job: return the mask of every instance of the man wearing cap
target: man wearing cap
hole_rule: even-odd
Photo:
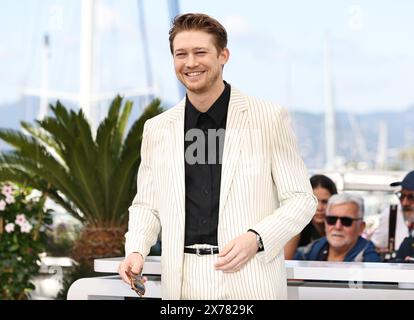
[[[411,171],[406,175],[402,181],[391,183],[390,186],[394,187],[401,186],[401,190],[396,193],[400,201],[400,205],[398,207],[395,222],[395,244],[394,249],[397,251],[403,241],[409,234],[414,222],[414,171]],[[372,241],[380,251],[388,250],[389,245],[390,231],[394,232],[389,228],[390,224],[390,215],[391,210],[387,208],[381,214],[378,228],[374,232],[371,238]]]

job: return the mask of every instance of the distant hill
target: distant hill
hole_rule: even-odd
[[[408,145],[414,145],[414,105],[401,112],[383,112],[364,114],[349,114],[341,111],[336,114],[336,136],[337,155],[343,157],[345,161],[364,161],[373,164],[376,158],[380,123],[385,122],[388,128],[388,146],[389,152],[388,163],[397,161],[398,150]],[[325,150],[324,113],[291,112],[292,122],[298,141],[301,153],[308,167],[313,168],[319,168],[324,166]],[[8,104],[0,105],[0,127],[19,129],[21,120],[33,122],[37,115],[39,102],[37,98],[27,98],[23,100]],[[139,116],[142,108],[134,108],[131,121]],[[0,139],[0,151],[9,148]],[[135,100],[133,105],[138,106],[141,101]],[[170,107],[171,103],[164,102],[165,107]],[[360,137],[358,141],[358,131]]]
[[[356,162],[363,161],[373,165],[377,155],[379,132],[381,122],[386,124],[388,132],[388,163],[392,163],[397,161],[398,150],[409,145],[413,145],[414,139],[414,106],[402,112],[384,112],[365,114],[349,114],[342,112],[336,113],[336,149],[337,155],[342,157],[347,161],[354,161]],[[308,166],[314,168],[319,168],[324,166],[325,147],[324,114],[313,114],[301,112],[292,112],[292,123],[297,136],[300,150]]]

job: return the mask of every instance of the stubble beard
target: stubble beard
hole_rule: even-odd
[[[340,238],[335,237],[333,236],[329,236],[330,239],[329,240],[331,246],[339,250],[344,249],[342,248],[347,247],[349,246],[351,241],[347,238],[344,236]]]
[[[410,207],[404,207],[402,208],[405,219],[408,222],[414,223],[414,208]]]
[[[221,73],[217,72],[216,72],[211,75],[211,77],[206,79],[204,83],[201,83],[201,85],[195,84],[193,87],[191,83],[187,83],[184,78],[180,77],[180,81],[189,92],[196,94],[202,94],[207,92],[212,88],[219,78]]]

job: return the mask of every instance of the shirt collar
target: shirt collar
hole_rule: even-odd
[[[219,97],[208,110],[206,113],[208,116],[212,118],[216,125],[220,125],[226,116],[227,114],[228,106],[230,98],[231,88],[230,84],[224,81],[225,87],[222,93]],[[186,95],[185,109],[187,126],[191,128],[196,127],[198,119],[201,113],[201,112],[197,110]]]

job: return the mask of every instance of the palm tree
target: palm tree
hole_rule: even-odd
[[[92,258],[118,255],[122,254],[123,240],[128,218],[128,210],[136,191],[136,175],[140,161],[140,149],[142,138],[143,126],[146,120],[162,112],[160,101],[156,99],[149,104],[140,117],[132,125],[129,131],[125,134],[133,103],[127,100],[122,107],[122,98],[118,95],[112,102],[106,117],[99,125],[95,138],[82,110],[78,112],[68,110],[58,101],[51,109],[54,115],[32,124],[21,122],[22,126],[28,134],[9,129],[0,129],[0,138],[12,146],[14,150],[0,153],[0,181],[10,181],[27,185],[41,191],[63,207],[72,215],[83,223],[84,227],[81,236],[74,248],[74,259],[91,263]]]

